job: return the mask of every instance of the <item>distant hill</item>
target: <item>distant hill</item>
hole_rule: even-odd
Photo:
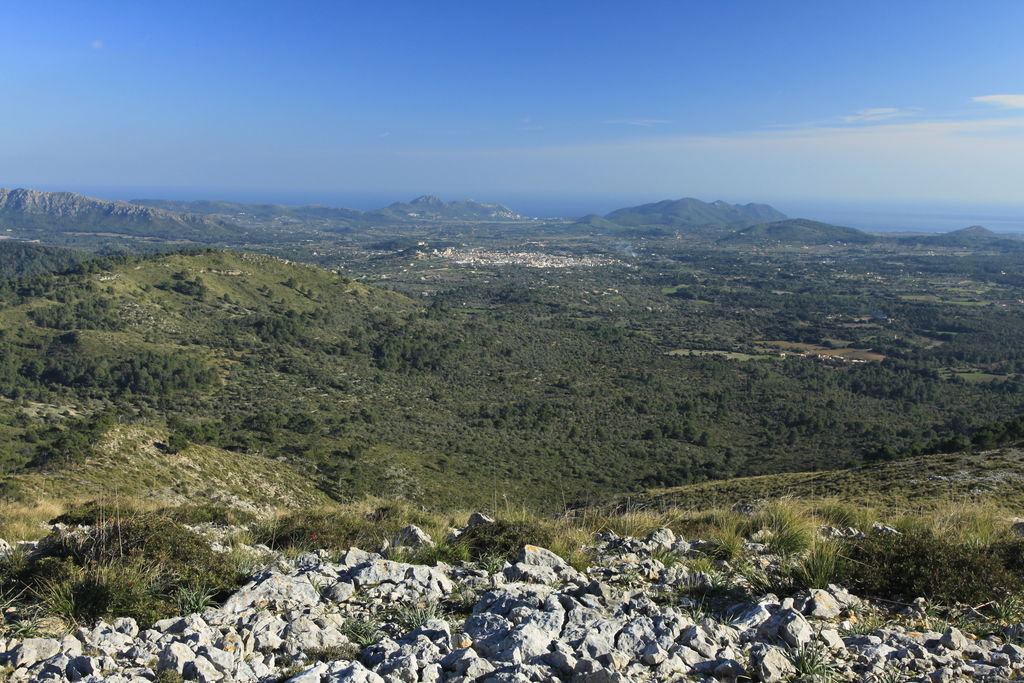
[[[693,198],[684,198],[677,200],[668,200],[620,209],[607,214],[604,219],[620,226],[660,226],[682,228],[725,226],[746,226],[760,223],[785,220],[787,216],[768,205],[751,203],[742,205],[717,201],[709,203]]]
[[[423,195],[409,202],[396,202],[372,214],[386,216],[401,220],[444,219],[471,220],[515,220],[523,218],[504,205],[496,203],[480,203],[473,200],[446,202],[433,195]]]
[[[1024,249],[1024,243],[991,231],[982,226],[977,225],[950,232],[934,235],[924,235],[900,238],[900,242],[907,245],[918,245],[922,246],[971,248],[986,247],[1012,249],[1017,250]]]
[[[237,236],[242,232],[237,226],[192,214],[183,214],[124,202],[103,200],[68,192],[45,192],[21,188],[11,190],[0,188],[0,229],[10,229],[25,233],[44,236],[56,233],[96,233],[209,242]]]
[[[260,223],[266,229],[286,229],[290,223],[300,223],[308,227],[330,231],[365,225],[414,222],[428,220],[515,220],[523,218],[504,205],[496,203],[481,203],[471,200],[447,202],[431,195],[425,195],[408,202],[397,202],[377,210],[366,212],[354,209],[329,207],[318,205],[294,206],[274,204],[248,204],[218,201],[183,201],[152,199],[132,199],[132,203],[163,210],[209,216],[243,224]]]
[[[623,226],[617,224],[597,214],[590,214],[577,220],[575,225],[586,226],[601,230],[621,230]]]
[[[215,215],[236,220],[247,218],[259,220],[269,220],[277,218],[354,221],[362,219],[366,213],[354,209],[329,207],[318,205],[294,206],[275,204],[250,204],[210,200],[187,201],[152,199],[133,199],[130,203],[181,213],[189,213],[208,216]]]
[[[83,252],[8,240],[2,240],[0,244],[0,278],[5,279],[38,274],[48,272],[61,272],[92,256]]]
[[[878,241],[875,237],[857,229],[804,219],[791,219],[755,225],[741,230],[722,239],[722,243],[777,243],[797,245],[814,245],[836,243],[864,244]]]

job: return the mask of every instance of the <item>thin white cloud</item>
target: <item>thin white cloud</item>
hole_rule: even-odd
[[[90,44],[91,48],[95,50],[100,50],[104,48],[104,43],[100,40],[93,40]]]
[[[972,101],[997,106],[1003,108],[1020,109],[1024,109],[1024,94],[998,94],[996,95],[978,96],[972,98]]]
[[[668,196],[682,187],[695,196],[722,194],[724,188],[738,196],[808,196],[903,200],[940,197],[976,201],[1003,201],[1018,194],[1018,180],[1024,173],[1024,115],[988,118],[867,121],[856,125],[843,122],[819,123],[785,129],[760,129],[710,135],[657,135],[601,141],[583,145],[527,146],[468,150],[434,149],[403,150],[401,155],[407,168],[443,161],[461,169],[467,183],[485,168],[505,190],[533,191],[548,184],[572,191],[584,188],[607,187],[623,191],[661,192]],[[565,187],[565,178],[571,177],[576,186]]]
[[[866,108],[857,111],[853,115],[849,115],[842,117],[843,121],[849,123],[869,122],[880,121],[900,117],[904,117],[916,114],[915,110],[895,108]]]
[[[606,124],[621,125],[627,125],[641,127],[649,127],[672,123],[672,120],[656,119],[626,119],[624,120],[613,120],[605,121]]]

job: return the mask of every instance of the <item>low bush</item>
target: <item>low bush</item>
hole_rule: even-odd
[[[415,564],[434,565],[440,562],[451,564],[461,561],[467,561],[471,559],[469,549],[465,546],[453,541],[443,539],[433,545],[429,545],[415,549],[399,547],[390,549],[387,554],[388,559]]]
[[[345,549],[353,545],[374,545],[372,527],[365,519],[353,514],[332,510],[305,510],[289,513],[255,525],[252,529],[253,541],[280,550],[287,549],[308,550],[325,549]]]
[[[84,503],[64,512],[58,516],[50,520],[51,524],[60,523],[70,525],[93,526],[136,515],[140,511],[133,505],[119,502],[101,501],[97,500]]]
[[[999,541],[993,544],[964,543],[941,536],[925,526],[906,527],[902,535],[873,533],[863,540],[850,542],[844,550],[848,560],[842,563],[841,582],[860,594],[881,597],[899,597],[908,601],[920,596],[949,603],[956,602],[978,604],[1020,589],[1024,584],[1021,573],[1024,554],[1024,539]]]
[[[52,533],[40,544],[41,557],[21,566],[19,571],[6,573],[6,584],[23,588],[50,613],[72,624],[87,624],[100,618],[130,615],[144,626],[158,619],[175,614],[184,603],[199,604],[185,599],[190,593],[206,595],[208,600],[224,596],[241,584],[242,577],[198,536],[179,523],[159,514],[144,513],[96,524],[85,534]]]
[[[161,509],[160,512],[173,520],[186,524],[194,525],[199,524],[208,524],[242,526],[252,524],[257,520],[257,516],[250,512],[227,506],[209,503],[179,506]]]
[[[513,521],[499,520],[489,524],[481,524],[469,528],[454,542],[466,548],[470,559],[476,561],[485,558],[500,558],[512,561],[524,545],[551,546],[555,537],[549,528],[537,522],[524,520]]]

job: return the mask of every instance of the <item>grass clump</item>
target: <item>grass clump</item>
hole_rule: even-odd
[[[839,670],[835,663],[831,654],[825,647],[819,644],[813,643],[795,649],[789,655],[790,660],[794,667],[797,680],[806,677],[816,677],[816,680],[828,682],[839,680]]]
[[[361,647],[365,647],[374,643],[379,639],[381,633],[378,625],[374,622],[355,618],[347,618],[344,623],[342,629],[343,634],[352,642]]]
[[[807,512],[790,501],[780,500],[771,503],[754,513],[744,526],[747,535],[763,530],[768,532],[767,546],[770,551],[783,557],[788,557],[808,550],[814,541],[816,526]]]
[[[824,502],[814,507],[814,513],[827,525],[840,528],[852,528],[863,531],[870,529],[872,525],[878,518],[872,509],[843,502]]]
[[[844,635],[870,635],[875,633],[886,625],[886,619],[876,611],[864,609],[853,615],[849,620],[850,624],[849,628],[844,629]]]
[[[457,562],[470,560],[469,547],[446,539],[435,544],[415,549],[403,548],[393,548],[387,552],[388,559],[396,561],[415,564],[434,565],[440,562],[451,564]]]
[[[1009,594],[1000,600],[993,603],[989,609],[995,619],[1001,624],[1009,625],[1024,622],[1024,597],[1020,594]]]
[[[358,654],[358,648],[351,644],[308,649],[303,652],[308,662],[332,662],[355,659]]]
[[[716,558],[727,561],[734,561],[742,555],[745,541],[738,528],[732,527],[722,527],[715,531],[709,540],[708,553]]]
[[[175,602],[178,614],[186,615],[201,612],[207,608],[216,604],[216,599],[217,591],[200,584],[196,585],[180,586],[175,593]]]
[[[174,669],[160,669],[156,674],[155,679],[155,683],[184,683],[184,677]]]
[[[435,601],[427,601],[425,602],[408,604],[397,609],[392,616],[394,621],[405,633],[421,626],[428,621],[443,618],[443,611],[439,603]]]
[[[798,560],[792,571],[792,578],[795,585],[803,589],[827,588],[829,584],[836,582],[840,575],[843,565],[842,545],[837,541],[825,539],[817,539],[805,555]]]

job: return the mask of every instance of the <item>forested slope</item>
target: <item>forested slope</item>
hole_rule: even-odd
[[[559,286],[452,290],[419,300],[313,268],[259,255],[212,251],[145,257],[114,257],[82,264],[75,272],[9,281],[0,285],[0,453],[8,470],[56,467],[88,456],[97,419],[168,427],[177,438],[234,452],[284,459],[335,498],[380,492],[438,505],[516,499],[553,508],[651,486],[668,486],[738,475],[853,465],[891,448],[893,456],[916,441],[922,448],[953,433],[970,434],[977,424],[1019,415],[1022,400],[1015,374],[992,382],[966,382],[931,369],[951,361],[939,356],[927,362],[909,353],[879,362],[837,363],[762,351],[748,362],[710,351],[677,353],[677,325],[724,330],[740,321],[750,330],[770,319],[729,314],[742,292],[734,287],[714,294],[723,308],[713,315],[696,300],[662,294],[662,313],[636,308],[580,306]],[[985,313],[989,335],[1015,335],[1017,317]],[[774,315],[777,335],[788,334],[782,320],[807,312],[785,297]],[[974,323],[962,318],[960,341],[917,354],[955,353]],[[986,354],[1012,352],[983,345]]]

